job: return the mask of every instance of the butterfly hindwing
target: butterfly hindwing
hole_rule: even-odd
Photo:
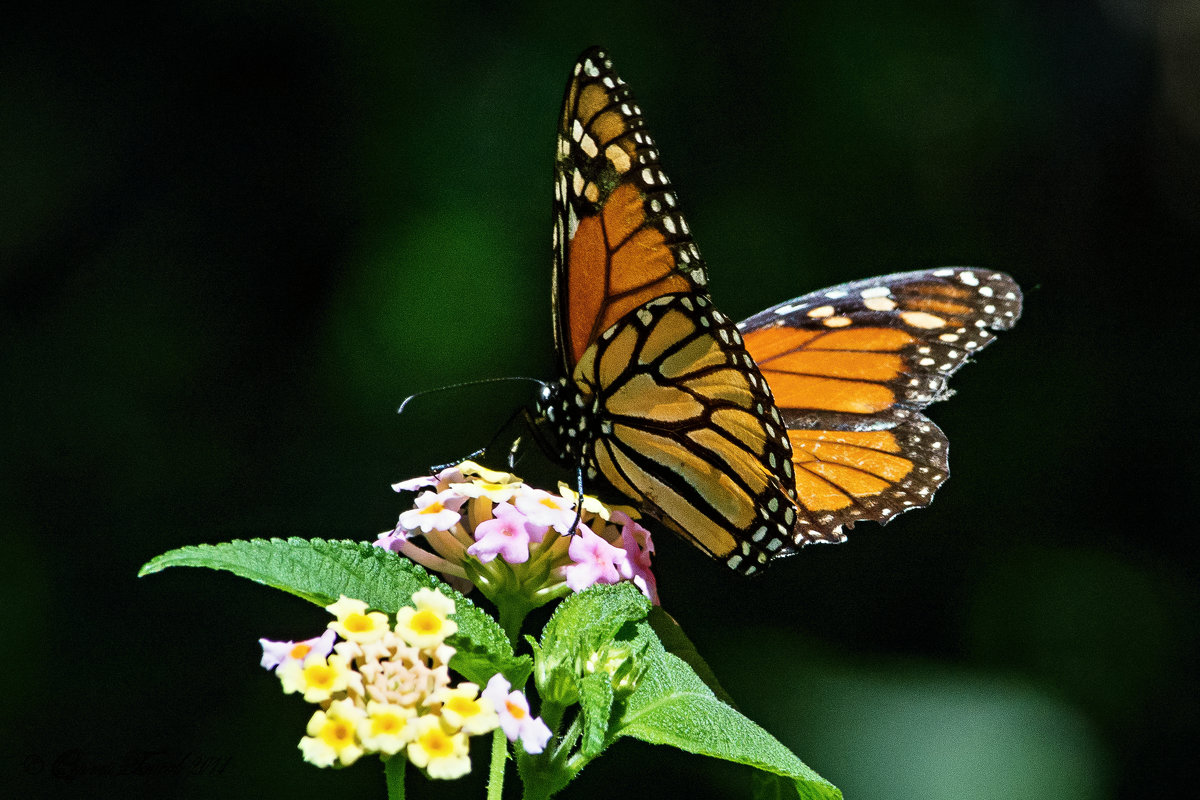
[[[569,374],[590,344],[604,331],[644,303],[669,293],[704,293],[708,277],[686,222],[677,210],[677,197],[661,166],[658,151],[627,84],[617,75],[604,51],[594,47],[580,56],[566,90],[558,130],[554,180],[554,232],[553,312],[557,348],[564,373]]]
[[[928,505],[936,491],[948,476],[946,437],[936,425],[921,414],[913,412],[910,420],[888,429],[868,431],[849,431],[830,429],[790,429],[788,435],[793,451],[797,512],[792,542],[797,546],[818,542],[838,542],[846,540],[844,530],[863,520],[885,523],[901,512]]]
[[[799,511],[795,543],[843,540],[842,527],[864,519],[885,522],[904,510],[925,506],[948,475],[946,436],[919,411],[930,403],[947,396],[947,379],[974,354],[992,341],[995,331],[1011,328],[1021,313],[1021,294],[1015,283],[1004,273],[971,268],[945,268],[884,276],[830,288],[775,306],[739,324],[748,349],[772,389],[776,403],[790,432]]]

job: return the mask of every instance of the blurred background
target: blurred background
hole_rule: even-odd
[[[747,582],[663,532],[657,561],[663,600],[742,707],[851,798],[1166,797],[1183,795],[1197,741],[1196,547],[1185,529],[1196,503],[1195,342],[1200,199],[1200,8],[1195,2],[907,2],[867,10],[836,0],[800,4],[427,4],[418,10],[364,3],[170,3],[127,14],[101,4],[13,12],[0,32],[0,420],[7,634],[4,775],[15,796],[385,796],[373,761],[336,774],[302,764],[296,746],[310,709],[259,668],[258,636],[296,640],[320,632],[325,612],[229,574],[183,569],[136,580],[138,565],[171,547],[255,536],[375,537],[405,508],[388,484],[478,448],[531,392],[520,384],[435,394],[402,418],[394,410],[408,393],[480,377],[553,375],[549,298],[551,156],[562,89],[577,53],[603,43],[642,104],[710,270],[715,299],[735,319],[819,287],[892,271],[961,263],[1007,270],[1027,289],[1023,321],[955,379],[956,398],[929,411],[951,440],[953,476],[930,509],[854,531],[848,544],[806,551]],[[630,792],[722,797],[747,794],[747,770],[624,741],[585,771],[566,797]],[[480,797],[483,766],[453,785],[412,780],[411,797]]]

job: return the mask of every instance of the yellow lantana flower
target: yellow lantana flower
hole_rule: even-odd
[[[491,700],[479,697],[479,686],[473,683],[463,682],[457,686],[444,688],[435,693],[430,699],[433,703],[440,703],[440,716],[451,726],[473,736],[494,730],[499,724],[500,720]]]
[[[336,761],[346,766],[355,762],[364,752],[356,736],[356,727],[366,713],[349,700],[340,700],[331,704],[327,711],[318,711],[311,717],[306,729],[307,735],[299,743],[304,759],[319,767],[329,767]]]
[[[326,658],[314,652],[302,662],[290,662],[281,666],[277,673],[285,693],[300,692],[307,702],[318,703],[329,700],[333,694],[346,689],[350,681],[350,670],[344,657],[335,653]]]
[[[425,770],[429,777],[440,779],[455,779],[468,773],[471,767],[466,733],[460,732],[448,733],[440,717],[428,715],[410,722],[412,740],[407,747],[407,756],[411,763]]]
[[[435,648],[442,644],[447,637],[457,632],[458,626],[456,622],[447,618],[456,611],[454,602],[437,590],[421,589],[414,593],[412,598],[416,607],[407,606],[400,609],[397,614],[395,633],[410,645],[422,649]]]
[[[326,607],[326,610],[335,615],[336,619],[327,626],[344,639],[362,644],[379,640],[389,629],[387,614],[380,612],[367,612],[368,607],[365,602],[342,595],[337,602]]]
[[[365,718],[358,722],[358,735],[365,749],[371,752],[380,752],[390,756],[400,751],[411,739],[412,730],[409,723],[416,715],[416,710],[410,707],[387,703],[372,701],[367,701]]]

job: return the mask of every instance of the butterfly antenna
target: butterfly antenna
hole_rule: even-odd
[[[433,388],[412,394],[404,399],[397,410],[398,415],[403,413],[410,402],[423,397],[440,392],[481,385],[510,381],[525,381],[537,384],[544,389],[548,386],[546,382],[535,378],[522,376],[510,376],[504,377],[475,380]]]

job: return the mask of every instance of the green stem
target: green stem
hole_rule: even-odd
[[[403,754],[397,753],[384,761],[388,800],[405,800],[405,771],[407,759]]]
[[[494,731],[493,738],[492,755],[487,794],[487,800],[502,800],[504,776],[507,757],[507,740],[502,729],[498,728]]]
[[[543,699],[540,709],[543,720],[552,731],[557,731],[561,723],[565,711],[565,707],[559,704]]]
[[[591,760],[580,751],[577,751],[568,758],[563,764],[563,768],[568,776],[567,781],[572,780],[586,765]]]
[[[505,632],[514,650],[517,649],[520,639],[520,632],[522,624],[530,609],[523,604],[502,601],[497,604],[499,615],[499,624]]]
[[[579,712],[572,720],[568,728],[564,733],[560,744],[553,754],[552,759],[556,762],[564,764],[568,762],[570,752],[574,747],[582,733],[582,712]]]
[[[582,732],[582,723],[581,716],[576,716],[564,734],[558,747],[539,758],[540,763],[535,770],[531,770],[524,788],[523,800],[548,800],[564,788],[578,773],[589,760],[580,752],[571,753]]]

